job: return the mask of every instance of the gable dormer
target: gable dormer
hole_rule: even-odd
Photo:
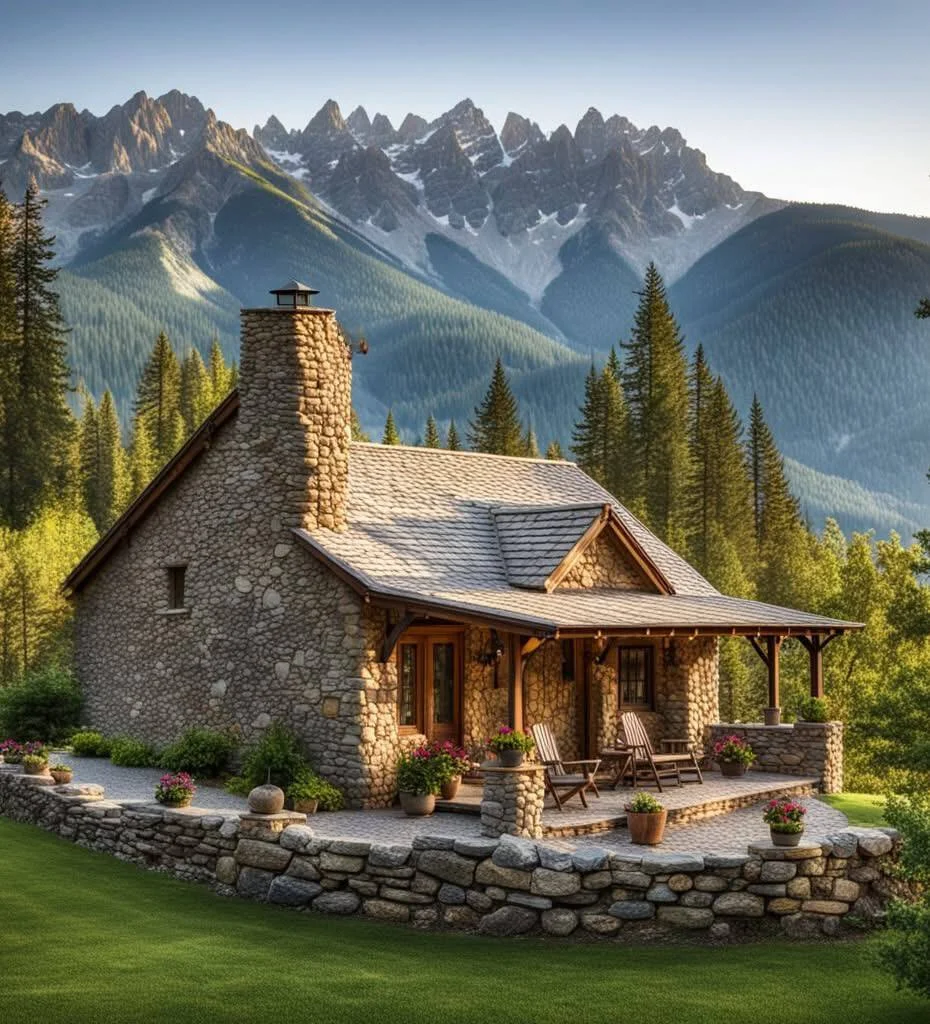
[[[569,506],[514,506],[493,508],[492,515],[508,580],[511,586],[544,591],[605,588],[634,590],[665,594],[675,593],[670,583],[608,504],[586,504]]]

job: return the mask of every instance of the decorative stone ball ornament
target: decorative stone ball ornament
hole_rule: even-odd
[[[277,814],[283,810],[285,799],[285,792],[280,788],[272,784],[264,784],[251,790],[248,796],[248,803],[250,811],[257,814]]]

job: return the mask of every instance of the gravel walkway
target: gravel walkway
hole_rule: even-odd
[[[153,801],[155,786],[165,772],[157,768],[132,768],[115,766],[106,758],[77,757],[65,751],[55,751],[52,756],[52,760],[60,760],[72,766],[75,782],[95,783],[104,786],[105,799],[119,801]],[[228,811],[247,811],[246,798],[228,793],[222,788],[199,785],[193,801],[194,808]]]
[[[354,838],[383,843],[407,843],[417,836],[469,837],[479,835],[479,819],[476,815],[444,812],[425,818],[409,818],[398,808],[381,810],[331,812],[314,815],[309,822],[317,836]],[[668,825],[662,850],[699,853],[744,854],[749,843],[767,839],[768,831],[762,820],[761,803],[681,827]],[[61,751],[59,756],[75,769],[75,781],[96,783],[104,786],[106,799],[119,801],[152,799],[155,786],[163,773],[160,769],[114,767],[107,759],[76,757]],[[594,847],[644,853],[649,848],[632,846],[626,828],[586,836],[545,839],[546,844],[563,849]],[[823,838],[844,828],[848,823],[846,816],[817,799],[810,797],[803,799],[808,808],[806,837]],[[192,806],[228,813],[247,810],[247,801],[220,788],[199,786]],[[683,800],[683,788],[663,796],[669,805],[675,800]],[[687,787],[692,795],[696,787]]]

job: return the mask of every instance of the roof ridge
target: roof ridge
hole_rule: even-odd
[[[506,460],[510,462],[529,463],[540,463],[550,465],[566,465],[580,468],[575,462],[565,459],[548,459],[542,456],[538,457],[513,456],[464,450],[454,450],[442,448],[430,448],[420,445],[386,445],[376,442],[352,441],[350,446],[387,451],[394,451],[398,450],[431,456],[440,455],[472,457],[488,459]]]
[[[586,511],[602,510],[607,502],[593,501],[589,502],[575,502],[564,504],[527,505],[506,505],[490,506],[491,515],[528,514],[537,514],[549,512]]]

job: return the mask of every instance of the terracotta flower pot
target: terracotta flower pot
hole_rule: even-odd
[[[409,816],[427,816],[434,813],[436,797],[434,794],[416,794],[404,792],[400,792],[399,795],[402,808],[405,814]]]
[[[447,800],[453,800],[457,794],[461,784],[461,776],[455,776],[442,784],[441,793],[442,799]]]
[[[293,801],[293,810],[298,813],[303,813],[309,815],[317,812],[319,801],[316,799],[297,799]]]
[[[51,774],[57,785],[67,784],[71,782],[73,778],[73,771],[56,771],[52,770]]]
[[[158,801],[165,806],[171,808],[185,808],[191,806],[193,798],[193,794],[191,794],[179,800],[167,801],[169,800]]]
[[[657,845],[663,840],[668,811],[664,809],[658,812],[627,812],[627,823],[632,843],[638,845]]]
[[[38,776],[47,774],[48,770],[47,763],[39,765],[28,764],[24,764],[24,773],[28,775]]]
[[[803,829],[797,832],[787,832],[777,831],[774,829],[770,829],[770,835],[773,845],[781,847],[795,847],[799,845],[803,833]]]
[[[719,761],[721,773],[724,777],[739,777],[745,775],[747,771],[747,765],[740,761]]]
[[[516,768],[522,766],[524,759],[524,755],[523,751],[517,750],[502,750],[498,752],[498,758],[502,766],[508,768]]]

